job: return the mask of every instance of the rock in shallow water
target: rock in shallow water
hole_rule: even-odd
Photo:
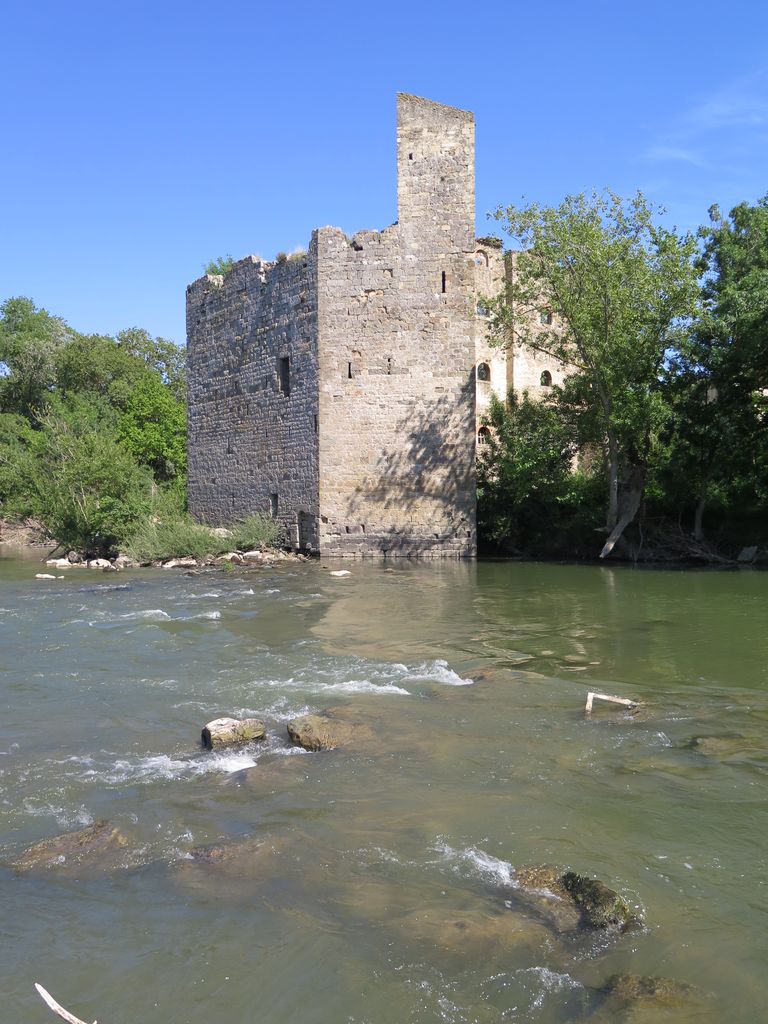
[[[117,866],[119,853],[127,844],[127,840],[117,828],[103,820],[80,830],[49,838],[32,845],[9,864],[14,870],[20,873],[34,871],[55,870],[70,874],[82,868],[101,868],[108,870]]]
[[[516,872],[515,879],[525,893],[541,897],[544,901],[541,908],[559,931],[570,931],[575,927],[588,930],[612,929],[622,932],[641,924],[640,918],[632,912],[624,899],[616,892],[601,882],[573,872],[562,872],[558,867],[540,866],[529,868],[522,868]],[[554,901],[548,898],[550,893]]]
[[[366,745],[375,737],[369,726],[362,722],[350,719],[346,714],[342,718],[342,712],[335,712],[332,708],[320,714],[303,716],[287,723],[288,734],[292,743],[310,751],[329,750],[352,745],[361,746]]]
[[[263,722],[254,718],[238,720],[233,718],[223,717],[207,723],[202,730],[201,737],[203,746],[208,750],[225,748],[225,747],[263,740],[266,735],[266,729]]]

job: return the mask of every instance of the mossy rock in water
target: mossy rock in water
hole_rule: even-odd
[[[127,839],[118,829],[107,821],[101,820],[85,828],[43,840],[29,847],[9,864],[18,873],[53,870],[67,875],[78,874],[85,870],[111,870],[119,866],[119,853],[127,844]]]
[[[581,913],[582,926],[590,928],[599,929],[616,927],[623,931],[638,921],[620,895],[600,881],[591,879],[571,871],[564,874],[561,879],[561,883]]]
[[[586,930],[616,929],[623,932],[642,923],[639,917],[631,911],[625,900],[616,892],[599,880],[589,878],[572,871],[565,872],[549,865],[518,869],[515,877],[520,887],[527,893],[543,897],[546,902],[548,895],[563,903],[552,906],[552,899],[541,907],[558,931],[572,930],[574,926]]]

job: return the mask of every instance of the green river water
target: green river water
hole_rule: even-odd
[[[29,1024],[54,1020],[32,989],[37,980],[77,1016],[107,1024],[431,1024],[438,1022],[694,1021],[752,1024],[768,1017],[766,850],[768,743],[768,573],[640,570],[530,563],[346,565],[352,575],[338,578],[317,561],[235,573],[146,570],[109,575],[73,568],[64,579],[38,580],[39,561],[0,556],[0,683],[3,699],[0,765],[1,1021]],[[599,877],[637,907],[646,925],[625,935],[554,932],[517,900],[516,868],[549,863]],[[106,817],[128,838],[115,871],[15,873],[7,863],[33,842]],[[374,734],[362,747],[310,754],[289,748],[284,724],[296,713],[350,707]],[[694,987],[678,1005],[606,1015],[598,991],[616,972],[662,976]],[[209,755],[198,747],[201,725],[224,714],[255,714],[266,721],[270,738],[262,746]],[[590,689],[641,699],[645,706],[635,715],[602,707],[587,719],[583,704]],[[242,843],[233,859],[191,858],[196,846]]]

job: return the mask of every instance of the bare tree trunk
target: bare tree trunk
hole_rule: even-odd
[[[619,463],[618,444],[614,432],[609,428],[608,433],[608,458],[609,480],[609,499],[606,526],[610,532],[616,527],[618,519],[618,491]]]
[[[644,469],[638,466],[633,466],[629,472],[622,488],[621,501],[621,507],[618,511],[618,519],[611,532],[600,554],[601,559],[609,556],[626,528],[634,519],[641,505],[644,487]]]
[[[703,528],[703,517],[708,495],[708,484],[706,480],[701,483],[699,491],[699,499],[695,511],[693,536],[696,541],[700,541],[704,539]]]

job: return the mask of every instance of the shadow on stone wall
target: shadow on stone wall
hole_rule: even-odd
[[[470,372],[457,397],[454,392],[431,399],[421,399],[396,422],[395,431],[402,440],[398,445],[390,445],[379,455],[374,469],[347,502],[346,512],[350,520],[366,521],[373,506],[392,512],[392,525],[386,529],[388,551],[426,549],[442,546],[448,539],[461,537],[461,544],[474,546],[476,486],[475,472],[474,399],[474,373]]]

